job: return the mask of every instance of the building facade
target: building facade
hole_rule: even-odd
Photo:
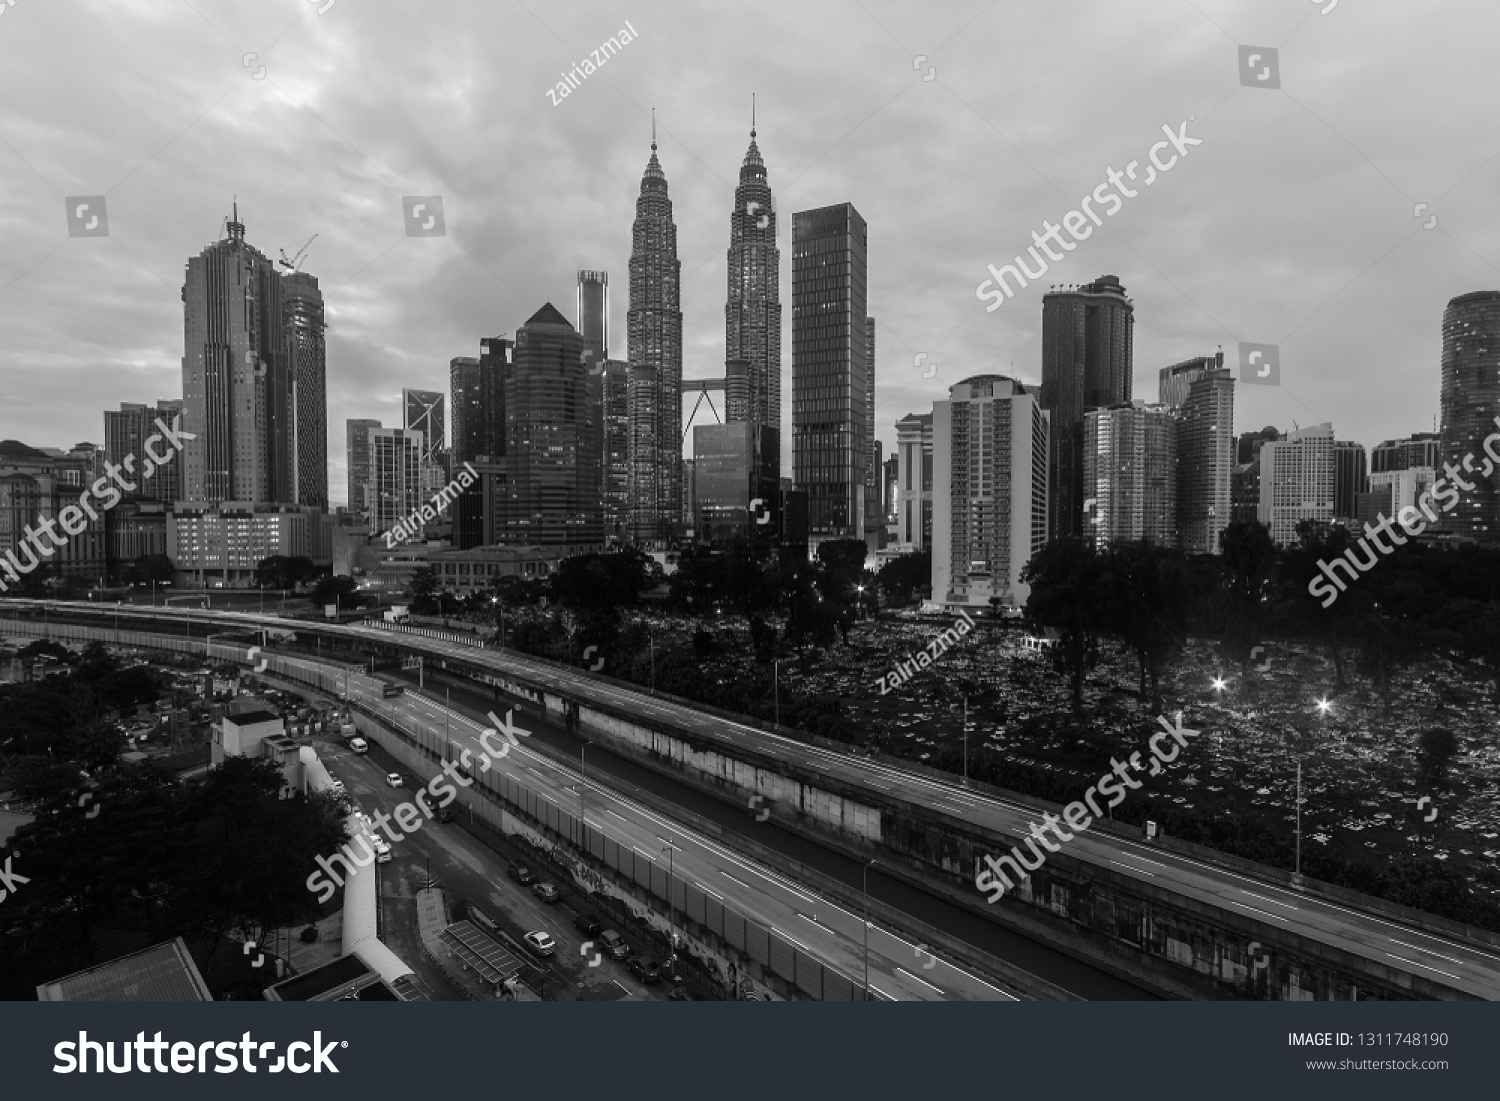
[[[897,423],[897,477],[894,498],[897,552],[910,553],[930,548],[933,530],[933,474],[934,438],[933,413],[910,414]]]
[[[377,535],[389,531],[416,511],[423,502],[423,459],[425,440],[422,432],[413,429],[377,428],[368,429],[369,451],[369,476],[365,493],[365,509],[370,535]]]
[[[1357,495],[1370,491],[1370,485],[1366,449],[1356,441],[1335,441],[1334,458],[1334,518],[1352,520],[1357,517]]]
[[[1236,440],[1233,429],[1234,401],[1234,377],[1224,366],[1221,352],[1211,357],[1201,357],[1164,368],[1160,376],[1160,400],[1177,418],[1177,528],[1180,548],[1191,554],[1215,554],[1220,552],[1220,536],[1233,516],[1232,494],[1235,469]]]
[[[104,457],[117,466],[122,465],[127,457],[133,456],[138,470],[145,455],[144,442],[158,432],[155,423],[158,418],[169,427],[182,415],[182,400],[160,400],[153,406],[137,403],[121,403],[118,411],[104,410]],[[138,487],[130,498],[155,500],[171,504],[183,497],[182,489],[184,462],[180,453],[173,462],[155,468],[150,475],[141,474],[136,480]]]
[[[864,539],[866,466],[869,456],[867,433],[867,271],[868,237],[866,223],[851,203],[794,213],[792,249],[792,442],[794,483],[808,495],[809,537],[813,545],[831,539]]]
[[[1478,291],[1456,297],[1449,302],[1442,319],[1441,406],[1442,463],[1465,473],[1450,480],[1461,495],[1458,504],[1440,517],[1439,530],[1455,536],[1486,542],[1500,540],[1500,469],[1487,476],[1467,469],[1465,457],[1477,471],[1485,459],[1483,440],[1495,431],[1500,410],[1500,291]]]
[[[1023,607],[1030,592],[1020,577],[1029,560],[1047,541],[1049,418],[1035,395],[1016,380],[996,375],[979,375],[951,386],[948,400],[935,403],[932,415],[933,461],[932,598],[950,608]]]
[[[1085,537],[1101,548],[1115,542],[1145,540],[1163,547],[1179,546],[1177,491],[1178,487],[1178,420],[1166,405],[1146,403],[1138,399],[1087,412],[1084,417],[1083,488],[1086,494],[1081,511],[1089,517]]]
[[[1334,463],[1334,439],[1331,423],[1288,432],[1286,440],[1265,442],[1260,451],[1261,483],[1257,519],[1270,527],[1272,539],[1281,547],[1296,543],[1296,526],[1305,519],[1327,524],[1333,521]]]
[[[1051,414],[1052,459],[1049,516],[1052,537],[1083,534],[1090,525],[1084,516],[1084,426],[1087,411],[1132,400],[1133,341],[1133,305],[1117,277],[1105,274],[1089,284],[1043,295],[1041,406]]]
[[[326,321],[324,304],[317,279],[306,272],[290,271],[282,275],[284,326],[292,387],[295,492],[289,500],[326,511],[329,506],[326,380]]]
[[[757,533],[755,528],[771,524],[776,503],[779,479],[771,460],[771,444],[775,430],[745,422],[697,426],[693,429],[692,496],[693,525],[698,539],[720,542]]]
[[[781,425],[781,354],[782,314],[779,293],[780,264],[777,243],[777,214],[766,171],[752,128],[750,144],[741,166],[731,218],[727,263],[726,332],[726,377],[735,376],[736,393],[726,393],[726,422],[746,421],[755,426],[749,434],[758,448],[766,437],[759,429],[771,429],[772,454],[755,459],[759,468],[770,462],[779,480]]]
[[[682,441],[681,434],[682,318],[680,303],[681,264],[677,257],[676,231],[667,180],[657,157],[657,144],[653,137],[649,162],[643,175],[632,230],[627,321],[627,358],[631,368],[627,399],[631,421],[629,466],[630,470],[628,534],[631,541],[645,548],[662,549],[669,545],[680,526]],[[640,387],[650,387],[650,394],[637,392]]]
[[[370,481],[370,464],[371,458],[370,431],[382,428],[381,421],[370,419],[348,419],[346,423],[346,458],[348,507],[351,512],[362,518],[368,518],[367,494]]]

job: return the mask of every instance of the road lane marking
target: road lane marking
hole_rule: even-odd
[[[895,970],[941,994],[946,993],[942,989],[916,975],[903,967],[897,965]]]
[[[1409,960],[1391,953],[1387,952],[1385,954],[1389,957],[1411,965],[1424,968],[1449,977],[1462,982],[1460,976],[1444,971],[1416,961]]]
[[[889,1001],[899,1001],[900,999],[883,991],[878,987],[871,983],[868,988],[878,995]]]
[[[1466,965],[1466,961],[1442,955],[1429,949],[1414,945],[1391,938],[1392,942],[1422,952],[1441,958],[1462,966]]]
[[[1111,859],[1109,862],[1116,865],[1139,874],[1154,878],[1156,874],[1145,870],[1126,864]]]
[[[731,880],[747,890],[754,891],[755,889],[748,884],[738,879],[727,872],[720,870],[720,875]]]

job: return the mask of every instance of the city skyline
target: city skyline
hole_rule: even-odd
[[[233,192],[268,255],[320,233],[301,267],[320,280],[328,308],[329,437],[351,416],[396,421],[401,387],[441,388],[450,358],[471,353],[473,333],[513,331],[544,300],[565,301],[579,267],[623,271],[628,248],[621,231],[654,101],[673,179],[683,263],[684,374],[708,376],[722,359],[723,209],[732,198],[751,92],[758,89],[760,143],[784,210],[849,199],[876,227],[870,310],[882,317],[882,379],[875,425],[889,452],[900,416],[929,407],[957,379],[983,369],[1038,381],[1040,319],[1035,285],[989,317],[971,291],[983,272],[1108,163],[1121,164],[1166,120],[1197,114],[1192,131],[1206,142],[1172,178],[1170,200],[1145,194],[1052,273],[1075,283],[1112,270],[1130,287],[1143,323],[1134,362],[1141,393],[1158,368],[1237,338],[1283,345],[1284,385],[1244,396],[1241,424],[1334,423],[1339,435],[1369,445],[1432,428],[1441,348],[1433,333],[1449,298],[1497,285],[1493,229],[1476,217],[1498,167],[1452,133],[1469,128],[1491,73],[1463,56],[1480,35],[1451,46],[1457,108],[1434,126],[1395,106],[1395,87],[1376,81],[1353,98],[1333,83],[1343,57],[1377,69],[1440,35],[1436,21],[1389,4],[1333,14],[1222,3],[1202,14],[1164,5],[1108,49],[1085,47],[1087,78],[1064,89],[1028,66],[979,65],[994,36],[1077,41],[1088,12],[967,11],[931,19],[880,9],[839,29],[889,66],[835,63],[768,91],[771,48],[726,49],[724,67],[688,63],[686,37],[722,34],[689,7],[682,23],[634,19],[641,38],[558,109],[509,78],[495,114],[468,121],[446,117],[428,140],[332,83],[316,52],[344,11],[302,21],[268,59],[267,79],[255,82],[223,35],[263,52],[286,23],[210,4],[214,23],[161,35],[129,59],[102,56],[136,19],[113,9],[76,38],[100,75],[67,97],[18,50],[10,102],[87,102],[84,142],[61,146],[63,110],[36,106],[32,131],[8,128],[2,157],[21,182],[3,226],[15,246],[0,277],[0,305],[13,333],[0,365],[19,385],[0,435],[26,439],[26,424],[56,425],[53,445],[101,438],[97,411],[76,409],[39,372],[62,369],[110,406],[169,393],[177,332],[174,269],[214,234]],[[204,53],[182,77],[182,103],[165,110],[172,83],[140,95],[172,123],[141,133],[107,108],[181,55]],[[1233,83],[1234,41],[1279,43],[1288,101]],[[523,142],[540,126],[561,127],[568,144],[538,160],[471,160],[473,126],[499,127],[497,149]],[[112,243],[66,239],[57,196],[105,192]],[[444,193],[449,240],[441,245],[400,236],[401,193]],[[98,279],[94,316],[119,334],[106,344],[54,319],[66,284]],[[515,62],[542,78],[578,52],[532,22]],[[1173,82],[1101,110],[1098,88],[1183,57]],[[234,141],[281,161],[292,140],[311,143],[291,174],[256,173],[244,156],[214,157]],[[613,17],[585,6],[553,25],[567,41],[596,39]],[[1048,96],[1047,127],[1017,130],[1002,105]],[[7,40],[49,33],[54,17],[38,12],[7,23]],[[359,58],[379,48],[357,22],[343,47]],[[1197,257],[1176,228],[1216,226]],[[1481,25],[1489,10],[1452,2],[1443,11]],[[1441,217],[1430,233],[1411,212],[1423,200]],[[1280,123],[1274,141],[1251,137],[1268,111]],[[574,240],[530,231],[536,225],[578,225]],[[930,381],[910,361],[924,350],[940,370]],[[414,158],[412,150],[451,147],[466,157]],[[335,504],[346,477],[336,458],[328,473]],[[925,49],[937,73],[930,82],[911,63]],[[1364,109],[1391,133],[1378,138],[1357,114]],[[584,223],[564,217],[562,204],[583,201]],[[412,45],[419,68],[430,30],[419,29]],[[624,305],[615,298],[610,327],[621,332]],[[1299,278],[1275,279],[1294,255]],[[911,170],[879,172],[898,154]],[[1254,170],[1254,199],[1237,183]]]

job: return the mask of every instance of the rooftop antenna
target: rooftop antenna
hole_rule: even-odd
[[[756,136],[755,121],[755,93],[752,91],[752,126],[751,135],[752,139]]]
[[[651,147],[654,152],[657,149],[656,134],[655,111],[654,106],[652,109],[652,143]]]

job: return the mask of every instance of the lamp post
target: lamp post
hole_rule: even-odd
[[[967,705],[967,690],[965,689],[963,696],[963,725],[962,729],[963,743],[963,766],[962,783],[966,788],[968,783],[967,774],[968,730]]]
[[[669,856],[669,877],[667,888],[669,911],[669,945],[670,949],[669,962],[675,963],[676,954],[675,909],[673,899],[672,882],[675,877],[675,845],[669,843],[661,850]]]
[[[869,950],[868,937],[870,921],[870,907],[868,889],[867,874],[870,867],[877,863],[877,859],[872,859],[862,867],[862,892],[864,899],[864,935],[863,939],[864,993],[864,1000],[869,1001]]]
[[[585,739],[580,746],[580,769],[579,794],[580,848],[584,837],[584,830],[586,826],[585,811],[585,797],[584,784],[586,775],[585,751],[588,743]]]

